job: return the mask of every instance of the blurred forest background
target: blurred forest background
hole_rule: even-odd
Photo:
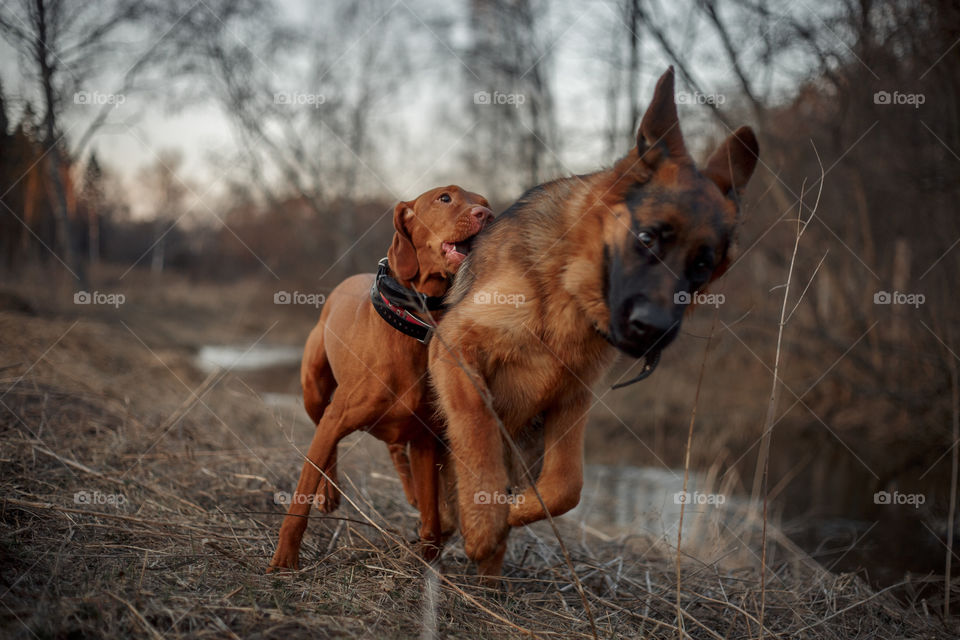
[[[98,2],[11,0],[0,5],[0,266],[4,305],[42,310],[55,282],[74,291],[176,286],[328,291],[347,274],[371,270],[390,242],[392,205],[437,184],[455,183],[488,196],[498,212],[538,181],[604,167],[629,149],[655,81],[669,63],[677,68],[680,115],[688,145],[700,159],[735,127],[750,123],[761,138],[762,160],[747,195],[736,263],[714,290],[725,294],[725,305],[697,310],[651,380],[623,392],[599,391],[587,443],[591,462],[680,468],[705,336],[713,332],[695,430],[691,464],[731,492],[755,493],[781,306],[799,217],[816,213],[801,241],[791,287],[770,456],[770,498],[788,533],[828,567],[867,567],[870,580],[891,583],[907,571],[942,574],[956,524],[955,493],[960,335],[955,277],[960,267],[960,6],[954,0],[557,0],[380,0],[292,3],[263,0],[105,0]],[[922,506],[876,504],[875,491],[919,492]],[[923,304],[876,304],[880,292],[922,294]],[[283,389],[296,391],[296,373],[290,373]]]

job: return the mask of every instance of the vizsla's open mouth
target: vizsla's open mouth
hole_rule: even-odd
[[[465,239],[455,242],[443,242],[442,249],[446,258],[453,264],[459,264],[466,258],[470,251],[476,234]]]
[[[469,212],[473,219],[474,225],[472,232],[467,236],[459,240],[443,242],[441,248],[444,255],[452,265],[457,266],[465,260],[471,249],[474,239],[492,218],[492,213],[485,207],[475,207]]]

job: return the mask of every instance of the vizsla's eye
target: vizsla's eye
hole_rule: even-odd
[[[446,203],[450,203],[451,202],[451,198],[449,194],[445,193],[444,193],[440,195],[438,199],[442,202]]]

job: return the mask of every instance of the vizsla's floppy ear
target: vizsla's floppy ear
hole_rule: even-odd
[[[716,184],[724,195],[730,197],[739,194],[746,185],[753,173],[758,160],[759,148],[755,134],[750,127],[745,126],[738,129],[721,144],[709,158],[702,173]]]
[[[389,265],[398,279],[402,281],[408,281],[413,279],[419,271],[419,265],[415,249],[406,225],[406,217],[412,214],[412,202],[401,202],[396,205],[394,212],[394,221],[395,233],[388,254]]]
[[[645,163],[651,166],[655,165],[664,155],[676,158],[687,154],[679,123],[674,93],[674,71],[671,65],[657,82],[654,95],[641,121],[637,136],[638,153]]]

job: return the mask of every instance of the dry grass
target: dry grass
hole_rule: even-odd
[[[383,462],[382,446],[364,435],[340,478],[360,511],[346,505],[332,517],[314,517],[304,542],[303,569],[295,574],[264,576],[283,509],[275,503],[274,492],[291,490],[300,464],[285,434],[291,419],[264,405],[247,383],[229,374],[207,378],[192,368],[186,351],[144,340],[115,322],[0,312],[0,486],[0,632],[5,637],[406,637],[436,634],[443,637],[561,636],[592,637],[582,604],[550,530],[543,525],[513,532],[505,567],[506,591],[481,588],[457,540],[448,545],[439,579],[416,558],[406,540],[413,539],[417,519]],[[765,636],[823,638],[951,637],[958,629],[946,626],[922,604],[907,607],[887,593],[873,592],[858,576],[830,574],[782,540],[771,546],[764,621]],[[645,534],[606,536],[561,518],[560,526],[602,637],[677,637],[675,556],[667,541]],[[745,517],[735,533],[718,535],[713,546],[696,554],[684,543],[680,596],[684,630],[693,638],[750,638],[759,636],[760,578],[750,545],[760,523]],[[76,503],[76,492],[124,496],[123,505]],[[299,416],[292,437],[301,446],[309,438],[309,426]]]

